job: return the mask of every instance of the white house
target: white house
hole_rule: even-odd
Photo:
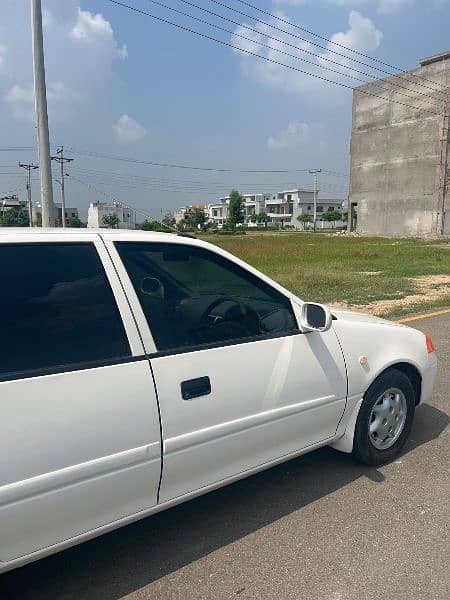
[[[114,202],[111,204],[104,202],[94,202],[89,205],[87,228],[98,228],[104,226],[103,217],[112,214],[116,214],[119,220],[118,228],[123,229],[135,229],[136,225],[136,213],[132,209],[125,206],[118,202]]]
[[[314,191],[298,189],[285,190],[275,194],[263,193],[251,193],[243,194],[245,223],[251,226],[254,222],[254,215],[265,212],[268,216],[268,223],[293,226],[299,229],[303,227],[297,217],[303,214],[309,214],[312,222],[314,213]],[[224,225],[228,218],[230,195],[221,198],[216,202],[207,205],[204,209],[208,221],[220,228]],[[342,210],[343,201],[339,199],[321,199],[317,192],[316,214],[318,223],[322,221],[322,215],[329,210]],[[177,213],[182,217],[184,208]],[[341,221],[335,224],[342,225]]]

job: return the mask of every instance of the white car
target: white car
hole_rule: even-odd
[[[14,230],[3,228],[0,233],[1,294],[0,425],[0,572],[19,566],[144,517],[324,445],[330,445],[372,466],[397,457],[409,434],[416,406],[431,398],[437,363],[432,341],[418,331],[365,315],[331,310],[319,304],[306,303],[248,265],[215,246],[177,235],[113,230]]]

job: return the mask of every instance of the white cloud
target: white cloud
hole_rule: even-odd
[[[52,12],[48,9],[44,7],[42,7],[42,23],[44,30],[53,26],[55,22],[55,18]]]
[[[378,11],[382,14],[392,14],[398,12],[403,9],[413,4],[414,0],[379,0],[378,7]]]
[[[47,86],[47,96],[49,111],[55,121],[62,121],[69,117],[72,111],[72,101],[77,100],[77,94],[63,83],[59,81],[51,83]],[[5,96],[5,101],[11,106],[15,119],[22,121],[34,121],[35,116],[34,109],[34,92],[32,86],[25,86],[18,84],[14,84],[7,92]]]
[[[107,101],[118,81],[114,73],[114,63],[127,55],[126,46],[118,42],[111,23],[100,14],[79,9],[79,0],[67,0],[55,4],[51,11],[43,6],[43,23],[45,28],[47,93],[50,127],[54,121],[68,121],[86,109],[90,115],[96,113],[95,106]],[[4,101],[16,120],[34,121],[33,80],[29,31],[21,26],[29,11],[25,6],[19,8],[16,0],[1,0],[4,19],[1,23],[2,35],[0,45],[0,99]],[[6,5],[3,12],[3,1]],[[9,58],[14,56],[14,62]],[[112,117],[108,116],[107,123]]]
[[[250,26],[259,33],[253,33],[240,26],[235,29],[235,33],[251,39],[243,40],[236,37],[232,37],[232,43],[244,51],[251,51],[265,57],[269,61],[265,61],[243,54],[237,50],[233,51],[241,57],[241,66],[245,73],[262,83],[286,93],[303,93],[325,88],[331,90],[329,84],[318,79],[318,77],[324,77],[338,83],[354,84],[344,75],[352,73],[344,67],[350,62],[345,55],[353,56],[344,49],[337,50],[345,56],[340,57],[330,51],[337,48],[329,42],[325,51],[319,51],[311,43],[294,40],[298,50],[285,47],[284,41],[292,45],[294,41],[288,34],[278,32],[274,35],[268,27],[260,22]],[[370,18],[362,16],[359,12],[352,10],[349,16],[349,27],[347,31],[335,33],[331,38],[331,42],[339,43],[358,52],[371,53],[379,47],[383,36],[382,32],[378,30]],[[312,62],[312,65],[282,53],[277,50],[285,51]],[[321,98],[328,103],[334,101],[335,94],[329,93]],[[342,67],[337,66],[326,61],[327,58],[340,62]],[[339,71],[336,73],[324,70],[323,65]],[[278,13],[284,20],[290,20],[282,13]],[[289,25],[284,24],[283,28],[289,30]],[[317,56],[302,52],[303,49]]]
[[[336,33],[329,39],[333,42],[338,43],[351,49],[364,52],[373,52],[379,47],[383,36],[382,32],[378,30],[370,18],[364,17],[357,11],[351,10],[349,18],[349,29],[345,32]]]
[[[127,143],[134,142],[144,137],[147,133],[146,128],[131,117],[124,113],[113,126],[113,129],[117,137],[120,142]]]
[[[267,142],[267,147],[272,150],[281,150],[292,149],[310,142],[312,137],[312,128],[310,124],[294,121],[289,123],[286,128],[274,135],[268,137]]]
[[[98,13],[95,14],[78,8],[78,16],[77,21],[71,31],[71,37],[78,42],[85,44],[91,45],[100,43],[108,45],[114,50],[117,56],[121,58],[126,58],[128,54],[126,45],[119,46],[115,39],[113,30],[110,22],[105,19],[102,14]]]

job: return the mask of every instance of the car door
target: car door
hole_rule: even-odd
[[[0,309],[2,317],[0,355],[0,561],[8,562],[90,531],[156,504],[161,462],[159,413],[150,368],[125,296],[100,237],[87,232],[82,234],[40,234],[0,235],[1,282]]]
[[[334,332],[302,334],[299,330],[291,300],[282,289],[239,261],[190,241],[177,238],[171,243],[140,241],[129,243],[117,238],[108,242],[111,254],[120,265],[122,282],[130,278],[133,289],[125,284],[149,351],[160,405],[163,436],[163,470],[160,493],[160,501],[173,499],[333,438],[345,406],[346,396],[346,371],[341,351]]]

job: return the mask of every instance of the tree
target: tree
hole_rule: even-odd
[[[266,212],[262,211],[254,215],[256,223],[261,224],[262,224],[262,222],[267,229],[267,224],[269,220],[269,218]]]
[[[232,190],[230,194],[230,199],[228,209],[228,222],[233,228],[238,224],[244,223],[244,200],[242,195],[236,190]]]
[[[115,229],[113,228],[118,228],[119,222],[119,217],[114,213],[109,213],[111,214],[107,214],[102,217],[102,227]]]
[[[174,228],[176,222],[174,217],[171,213],[167,213],[164,217],[162,221],[162,224],[166,226],[168,228]]]
[[[84,223],[76,216],[77,217],[72,217],[67,220],[67,226],[71,228],[82,228],[86,227],[85,223]]]
[[[156,231],[158,232],[167,231],[167,230],[159,221],[155,220],[151,220],[146,219],[146,220],[139,224],[137,226],[138,229],[146,231]]]
[[[184,228],[192,231],[199,228],[203,228],[206,221],[206,215],[203,208],[198,207],[194,207],[186,212],[185,217],[183,222]]]
[[[333,226],[335,226],[335,222],[341,220],[342,218],[342,213],[339,211],[332,209],[328,209],[323,215],[323,219],[328,222],[333,222]]]
[[[12,208],[4,211],[0,218],[0,226],[9,227],[29,227],[29,219],[28,214],[20,210]]]
[[[306,229],[306,224],[311,222],[311,216],[307,213],[303,213],[297,216],[297,220],[303,225],[303,229]]]

